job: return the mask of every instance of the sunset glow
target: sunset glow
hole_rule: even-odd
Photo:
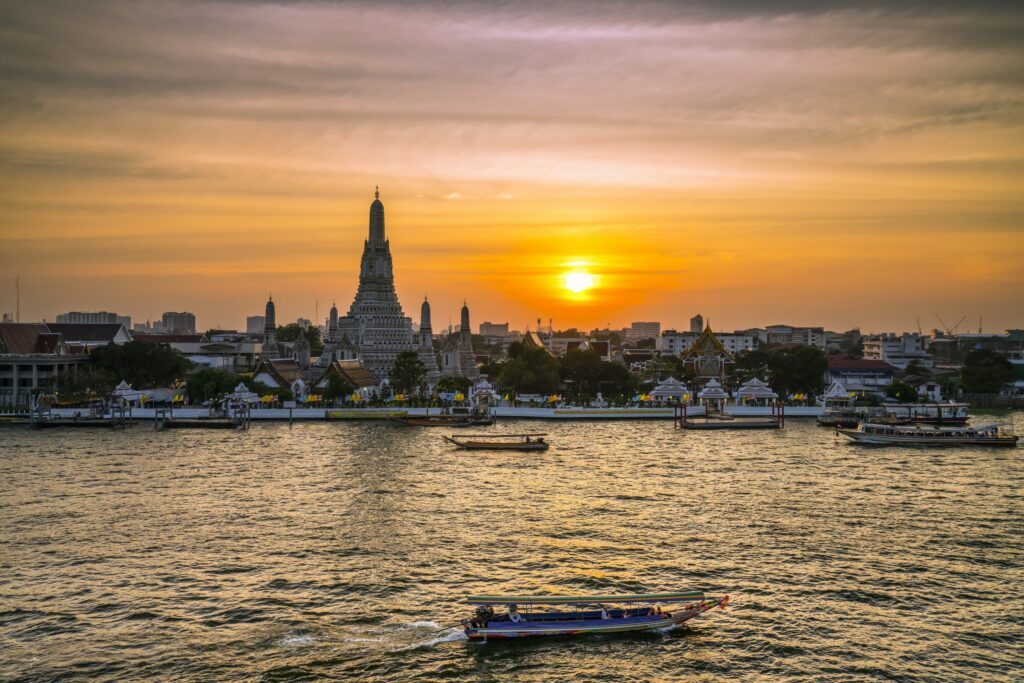
[[[194,310],[201,327],[242,327],[272,289],[281,320],[323,318],[332,300],[352,300],[374,186],[386,204],[398,293],[408,316],[428,292],[438,321],[455,320],[465,298],[477,320],[507,321],[520,331],[538,317],[581,328],[648,319],[679,327],[700,310],[725,329],[784,322],[870,330],[911,328],[918,317],[934,326],[934,311],[1001,329],[1024,323],[1024,198],[1020,183],[1024,152],[1024,55],[1011,37],[1021,19],[998,6],[808,8],[798,4],[773,11],[755,4],[643,3],[624,12],[613,4],[283,3],[98,2],[12,3],[6,5],[0,167],[0,312],[14,311],[13,277],[20,274],[22,319],[46,319],[66,310],[116,310],[142,321],[165,310]],[[583,253],[596,267],[569,265]]]

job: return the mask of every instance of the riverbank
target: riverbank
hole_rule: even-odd
[[[565,421],[611,420],[673,420],[673,407],[589,408],[566,407],[558,408],[528,407],[497,407],[492,409],[498,419],[527,419]],[[392,417],[411,416],[422,416],[428,414],[427,408],[253,408],[248,417],[254,421],[287,421],[386,420]],[[733,406],[727,408],[726,413],[739,417],[772,416],[772,407]],[[186,408],[175,408],[171,417],[181,419],[196,419],[210,416],[207,408]],[[817,417],[823,413],[822,407],[786,407],[785,417]],[[156,408],[134,408],[124,418],[133,421],[151,421],[156,419]],[[68,408],[56,408],[51,413],[54,417],[73,418],[76,413],[83,414],[82,409]],[[701,416],[705,414],[704,406],[693,406],[688,409],[688,416]],[[431,408],[429,414],[438,414],[438,408]]]

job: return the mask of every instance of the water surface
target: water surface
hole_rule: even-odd
[[[176,431],[0,430],[0,680],[79,680],[290,681],[332,678],[368,681],[445,680],[487,681],[946,680],[1020,681],[1024,676],[1024,450],[859,448],[806,421],[792,420],[779,432],[678,432],[665,422],[568,423],[505,422],[493,430],[544,429],[555,446],[545,454],[464,453],[443,444],[440,431],[369,423],[257,424],[248,432]],[[510,643],[469,644],[455,626],[471,609],[458,603],[465,594],[479,592],[639,592],[690,588],[733,595],[732,604],[667,633]]]

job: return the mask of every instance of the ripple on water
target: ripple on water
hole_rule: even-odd
[[[580,680],[1024,680],[1023,619],[1024,460],[1016,453],[855,448],[807,422],[790,420],[780,434],[680,433],[666,423],[519,424],[514,430],[544,430],[556,446],[544,456],[453,452],[432,430],[408,430],[380,424],[258,424],[245,433],[157,432],[139,427],[116,433],[3,430],[0,442],[0,553],[5,571],[0,580],[0,679],[217,680]],[[472,612],[462,598],[478,592],[632,592],[694,586],[733,595],[733,605],[663,634],[480,645],[466,642],[457,620]]]

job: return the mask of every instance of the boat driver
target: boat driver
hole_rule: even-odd
[[[511,603],[508,607],[508,614],[509,620],[513,623],[519,623],[525,620],[518,611],[517,605]]]

